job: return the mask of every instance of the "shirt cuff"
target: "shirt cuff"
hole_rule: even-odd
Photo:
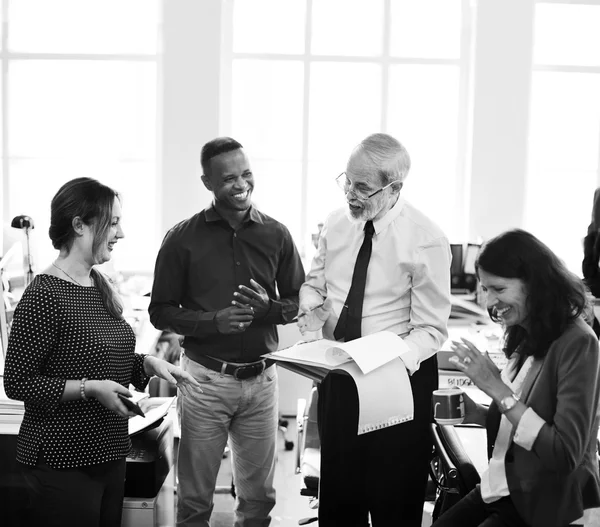
[[[418,370],[420,365],[419,354],[407,344],[408,349],[400,353],[399,357],[403,362],[408,371],[409,375],[413,374]]]
[[[527,408],[519,421],[514,437],[514,441],[515,443],[528,451],[532,450],[534,443],[538,436],[541,429],[545,423],[545,421],[535,413],[533,409]]]
[[[317,291],[311,287],[307,287],[303,286],[300,290],[299,295],[299,304],[305,304],[305,303],[316,306],[323,303],[324,299],[322,295]]]

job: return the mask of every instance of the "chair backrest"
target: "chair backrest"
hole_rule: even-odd
[[[434,510],[432,516],[434,521],[443,513],[474,488],[480,481],[480,476],[464,448],[460,439],[454,427],[432,423],[431,430],[434,446],[432,459],[430,465],[430,475],[437,488],[437,492]]]
[[[317,413],[318,401],[318,391],[316,386],[313,386],[311,390],[310,399],[308,403],[306,414],[305,448],[320,448],[320,443],[318,431]]]

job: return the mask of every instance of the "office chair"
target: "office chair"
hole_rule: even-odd
[[[431,431],[434,445],[432,458],[430,464],[430,477],[437,487],[436,496],[432,518],[433,522],[444,512],[456,503],[476,486],[480,481],[479,473],[466,452],[455,428],[450,425],[440,425],[436,423],[431,423]]]
[[[308,403],[306,399],[298,399],[296,419],[297,419],[296,465],[296,474],[300,474],[303,478],[304,488],[300,490],[301,495],[309,497],[309,507],[315,510],[318,506],[318,492],[320,469],[320,444],[317,425],[317,404],[318,394],[317,387],[313,385]],[[317,516],[299,520],[299,525],[305,525],[317,521]]]

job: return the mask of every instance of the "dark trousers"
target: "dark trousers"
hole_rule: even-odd
[[[474,489],[461,500],[444,513],[433,525],[433,527],[530,527],[521,518],[509,496],[488,504],[482,501],[480,486],[478,486]]]
[[[59,527],[120,527],[124,494],[125,459],[113,461],[87,467],[64,469],[53,469],[45,463],[41,455],[36,467],[23,465],[22,472],[27,484],[30,498],[30,526]]]
[[[354,379],[344,372],[333,371],[323,381],[319,389],[318,420],[321,445],[321,463],[319,497],[319,527],[363,527],[368,525],[369,513],[373,527],[420,527],[432,447],[429,425],[431,421],[431,397],[438,384],[437,360],[435,356],[421,364],[420,368],[410,379],[414,400],[415,420],[357,436],[358,422],[358,396]]]

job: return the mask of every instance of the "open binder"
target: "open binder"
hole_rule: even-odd
[[[414,405],[411,386],[406,368],[400,357],[409,349],[401,338],[393,332],[383,331],[348,342],[339,342],[323,339],[310,342],[301,342],[285,349],[262,356],[274,360],[281,366],[293,372],[319,382],[332,370],[341,370],[350,375],[355,381],[359,398],[359,412],[358,435],[414,419]]]

